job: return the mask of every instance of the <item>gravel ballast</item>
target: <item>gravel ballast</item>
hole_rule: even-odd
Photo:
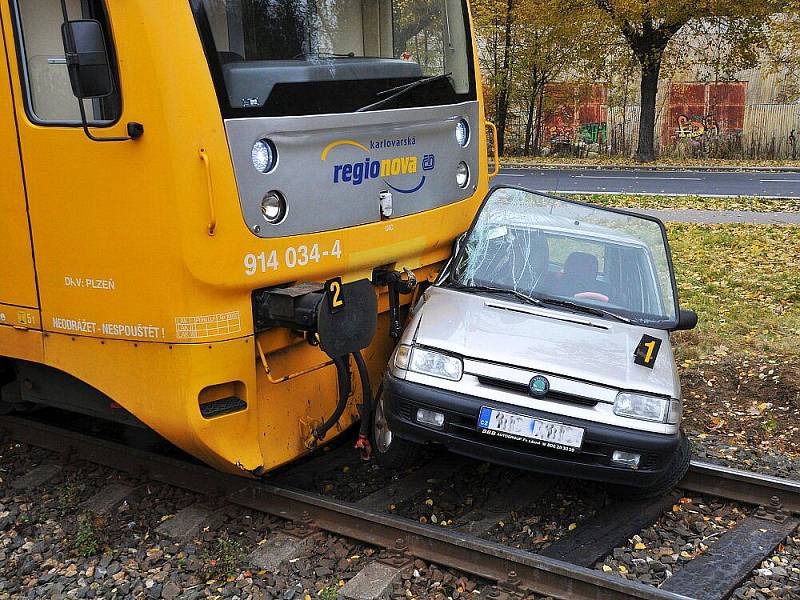
[[[0,599],[23,598],[140,598],[149,599],[240,598],[296,600],[335,600],[340,589],[368,563],[383,556],[385,551],[320,531],[303,554],[284,563],[272,573],[250,566],[247,556],[272,534],[284,531],[286,523],[276,518],[228,506],[215,506],[214,498],[204,497],[167,485],[139,480],[109,469],[80,461],[61,463],[59,455],[27,445],[5,442],[0,448]],[[488,593],[489,584],[471,576],[418,560],[409,566],[392,586],[392,598],[434,598],[438,600],[479,598],[482,590]],[[212,509],[218,518],[188,541],[177,541],[158,534],[158,528],[182,509],[199,502]],[[107,484],[129,486],[138,492],[103,516],[85,512],[83,503]],[[8,484],[39,465],[50,463],[63,465],[59,474],[39,487],[21,492]]]
[[[685,564],[703,553],[716,542],[718,538],[747,516],[748,509],[737,503],[698,496],[682,498],[655,523],[630,539],[627,545],[616,548],[596,568],[608,573],[613,573],[630,580],[637,580],[645,584],[659,585],[679,571]]]

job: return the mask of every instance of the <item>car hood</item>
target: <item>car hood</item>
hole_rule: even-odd
[[[680,398],[680,387],[667,331],[628,324],[622,322],[569,311],[527,305],[507,300],[501,296],[462,292],[445,288],[433,287],[426,294],[426,300],[417,314],[416,343],[444,350],[470,358],[489,361],[572,378],[625,390],[648,392]],[[662,343],[653,369],[634,364],[634,352],[644,334],[661,339]]]

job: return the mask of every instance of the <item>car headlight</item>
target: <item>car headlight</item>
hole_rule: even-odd
[[[408,369],[409,363],[412,348],[410,345],[402,344],[397,347],[395,352],[394,361],[394,365],[397,369],[406,370]]]
[[[622,392],[618,394],[614,404],[614,414],[620,416],[643,420],[663,423],[666,422],[670,412],[670,407],[671,401],[667,398],[638,393]]]
[[[408,370],[419,373],[449,380],[456,381],[461,379],[463,372],[463,363],[460,358],[425,348],[415,346],[411,351],[411,356],[408,362]],[[395,359],[397,365],[397,355]]]
[[[672,424],[680,424],[682,416],[682,404],[681,400],[671,399],[669,413],[667,419],[667,423]]]

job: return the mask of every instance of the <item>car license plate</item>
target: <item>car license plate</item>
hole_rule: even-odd
[[[571,452],[575,452],[581,447],[584,432],[582,428],[485,407],[482,407],[478,419],[478,430],[483,434],[525,442],[549,448]]]

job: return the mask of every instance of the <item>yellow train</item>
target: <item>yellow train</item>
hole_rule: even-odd
[[[0,249],[0,406],[5,413],[43,404],[148,426],[178,446],[221,470],[247,475],[264,473],[331,439],[358,418],[358,404],[371,405],[361,382],[379,383],[411,292],[408,271],[421,281],[431,278],[450,253],[454,237],[466,229],[488,188],[487,140],[476,48],[465,0],[13,0],[0,3]]]

